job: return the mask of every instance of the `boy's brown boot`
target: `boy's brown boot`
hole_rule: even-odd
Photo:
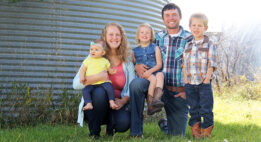
[[[200,122],[198,122],[191,127],[192,135],[194,137],[197,139],[201,138],[201,133]]]
[[[209,128],[202,129],[202,137],[205,138],[210,138],[211,137],[211,133],[214,126],[213,125],[211,126],[207,127]]]
[[[152,115],[157,112],[160,112],[161,110],[162,109],[157,107],[153,107],[152,108],[151,103],[153,99],[153,97],[149,95],[148,94],[147,101],[147,106],[148,108],[147,113],[148,115]]]
[[[152,107],[162,108],[164,105],[164,104],[161,100],[161,98],[163,94],[163,92],[161,88],[160,87],[156,87],[154,91],[154,96],[153,94],[154,97],[151,104]]]

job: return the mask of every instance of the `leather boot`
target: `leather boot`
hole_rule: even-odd
[[[201,138],[201,133],[200,122],[198,122],[191,127],[192,135],[194,137],[197,139]]]
[[[209,128],[202,129],[202,137],[206,138],[210,138],[211,137],[211,133],[214,126],[213,125],[211,126],[207,127]]]
[[[154,91],[154,96],[153,94],[154,97],[151,104],[152,107],[162,108],[164,105],[164,104],[161,100],[161,98],[163,94],[163,92],[161,88],[160,87],[156,87]]]
[[[161,110],[161,108],[156,108],[151,106],[151,101],[152,103],[153,97],[149,95],[148,94],[147,101],[147,106],[148,108],[147,113],[148,115],[152,115],[157,112],[160,112]]]

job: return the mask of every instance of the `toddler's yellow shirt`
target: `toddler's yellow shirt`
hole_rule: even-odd
[[[86,76],[94,75],[100,73],[102,71],[107,70],[110,66],[110,64],[108,60],[102,57],[100,58],[95,58],[89,57],[83,61],[83,63],[87,69],[85,75]],[[101,84],[105,82],[103,81],[98,81],[98,82],[91,84],[94,85]]]

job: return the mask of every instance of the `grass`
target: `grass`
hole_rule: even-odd
[[[261,142],[261,105],[260,101],[238,101],[226,99],[215,97],[214,112],[215,126],[212,134],[212,138],[207,140],[196,140],[192,139],[190,130],[191,129],[187,128],[185,137],[171,137],[167,136],[161,132],[158,127],[156,122],[145,123],[144,128],[144,137],[141,139],[133,138],[129,139],[128,136],[129,132],[121,133],[117,133],[112,137],[105,137],[102,129],[100,141],[142,141],[146,142],[155,141],[176,141],[180,142],[197,141],[204,141],[221,142],[225,141],[238,142]],[[60,124],[56,125],[46,124],[38,124],[40,125],[32,126],[0,129],[0,142],[33,141],[46,141],[50,142],[65,141],[91,141],[95,140],[89,137],[88,136],[88,128],[86,124],[83,128],[77,125],[69,124]]]

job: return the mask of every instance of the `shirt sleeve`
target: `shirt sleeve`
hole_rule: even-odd
[[[87,57],[83,62],[82,64],[87,68],[89,60],[88,59]]]
[[[110,68],[110,62],[106,59],[105,58],[106,69]]]
[[[210,66],[211,67],[215,68],[214,69],[214,71],[217,67],[216,56],[216,46],[217,45],[213,44],[213,42],[210,42],[209,50],[209,54],[208,58]]]

